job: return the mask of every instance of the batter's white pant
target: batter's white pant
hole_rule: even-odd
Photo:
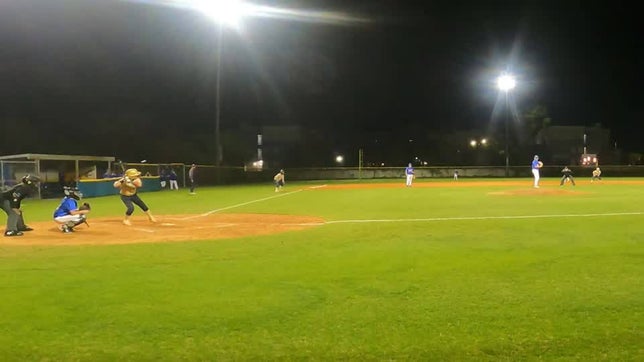
[[[532,169],[532,171],[534,178],[534,186],[537,187],[538,187],[540,176],[540,174],[538,169]]]
[[[170,180],[170,187],[171,191],[173,189],[179,190],[177,180]]]
[[[411,175],[406,175],[406,186],[411,186],[412,184],[413,178],[413,174]]]

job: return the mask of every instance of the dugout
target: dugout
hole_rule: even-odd
[[[112,165],[115,161],[115,157],[105,156],[67,155],[26,153],[14,155],[0,156],[1,179],[3,188],[11,187],[16,183],[26,174],[34,174],[41,177],[41,181],[38,198],[53,198],[60,197],[63,193],[63,186],[75,184],[80,181],[100,178],[106,171],[112,169]]]

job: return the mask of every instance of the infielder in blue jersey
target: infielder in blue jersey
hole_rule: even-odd
[[[531,165],[533,177],[534,177],[534,188],[539,188],[540,171],[538,170],[543,166],[543,162],[539,161],[539,156],[535,155]]]
[[[406,183],[406,187],[411,187],[414,176],[414,170],[411,163],[410,162],[406,168],[405,167]]]

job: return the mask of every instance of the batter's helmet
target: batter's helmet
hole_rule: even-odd
[[[141,174],[141,172],[134,168],[133,168],[125,171],[125,176],[129,178],[135,178],[140,176]]]

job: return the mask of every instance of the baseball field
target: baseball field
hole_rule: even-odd
[[[644,361],[644,179],[605,179],[599,183],[582,180],[560,187],[557,179],[544,179],[540,189],[531,188],[531,179],[497,180],[416,180],[413,187],[405,188],[403,179],[366,182],[290,182],[277,194],[271,184],[201,188],[192,196],[184,189],[140,194],[159,220],[152,225],[137,208],[130,228],[120,223],[125,208],[116,195],[83,200],[92,203],[89,226],[80,225],[72,235],[59,232],[50,216],[60,200],[27,200],[22,203],[26,222],[35,229],[22,237],[0,238],[0,361],[197,361],[324,360],[373,361],[494,360]]]

